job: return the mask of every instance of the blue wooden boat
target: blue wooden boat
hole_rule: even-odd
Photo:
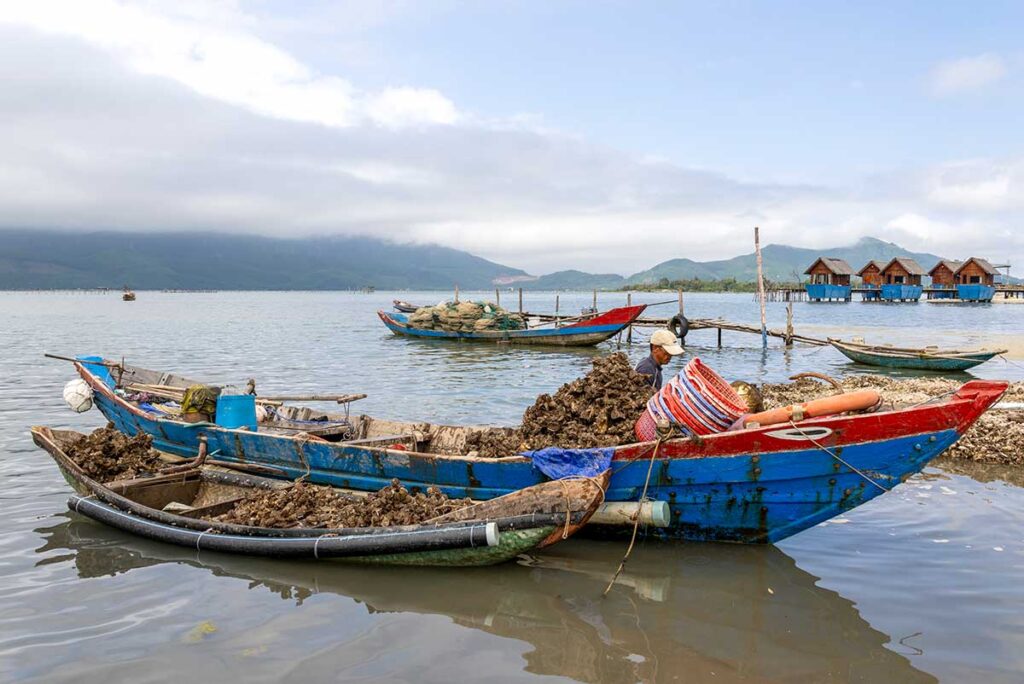
[[[1007,353],[1005,349],[988,351],[984,349],[971,351],[945,350],[934,348],[917,349],[886,346],[875,346],[846,342],[835,339],[828,339],[829,343],[848,358],[856,362],[868,365],[892,368],[938,371],[962,371],[976,366],[1000,354]]]
[[[700,438],[638,443],[614,448],[612,455],[612,478],[605,497],[608,502],[635,502],[644,490],[649,460],[655,460],[647,496],[670,505],[670,525],[647,533],[680,539],[765,543],[776,542],[869,501],[921,469],[950,446],[1006,391],[1007,382],[973,381],[962,386],[953,396],[903,410],[812,418],[793,425],[756,427]],[[93,389],[95,406],[120,430],[128,434],[149,433],[158,449],[185,456],[196,455],[202,434],[221,460],[270,468],[281,477],[308,477],[311,481],[365,491],[377,491],[395,477],[408,487],[437,486],[450,496],[489,499],[547,480],[528,455],[499,459],[481,458],[466,448],[490,428],[393,421],[364,415],[351,417],[289,406],[275,407],[276,420],[255,430],[231,429],[208,423],[188,423],[155,407],[130,400],[123,389],[133,383],[164,384],[184,388],[196,382],[176,375],[89,358],[74,364],[80,375]]]
[[[461,332],[422,329],[410,325],[406,314],[378,311],[378,315],[386,326],[397,335],[429,339],[471,341],[525,345],[591,346],[612,338],[636,320],[645,309],[646,305],[619,307],[570,324],[558,326],[552,322],[543,326],[521,330],[504,330]]]

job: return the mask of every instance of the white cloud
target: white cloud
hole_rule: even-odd
[[[933,94],[943,96],[981,89],[1002,80],[1008,71],[1005,61],[998,55],[990,53],[985,54],[940,62],[930,73],[929,84]]]
[[[1014,207],[1024,208],[1024,165],[1020,162],[996,162],[988,160],[972,160],[947,163],[939,166],[929,174],[927,193],[928,199],[939,205],[970,210],[997,211]]]
[[[906,241],[906,246],[955,256],[969,253],[1024,257],[1023,160],[975,160],[898,174],[863,191],[742,181],[719,174],[685,168],[654,156],[639,157],[538,126],[536,120],[484,120],[459,111],[442,93],[416,85],[365,92],[340,75],[320,73],[249,31],[249,19],[230,4],[189,4],[165,12],[158,3],[132,7],[105,1],[81,10],[78,2],[59,7],[24,2],[0,9],[0,109],[0,226],[141,230],[216,230],[278,235],[355,234],[446,244],[537,273],[568,268],[628,274],[669,258],[715,259],[751,251],[751,227],[761,225],[763,241],[823,247],[852,242],[863,235]]]
[[[429,124],[451,124],[459,118],[454,105],[436,90],[398,87],[378,93],[361,93],[343,78],[316,73],[286,52],[246,31],[247,17],[229,5],[200,3],[131,5],[111,0],[35,0],[23,3],[9,3],[0,10],[0,22],[24,26],[43,32],[76,38],[111,53],[140,73],[172,79],[207,97],[243,107],[265,116],[338,127],[353,126],[365,119],[389,127]]]
[[[387,89],[366,99],[366,111],[373,122],[387,127],[398,128],[411,125],[436,123],[453,124],[458,121],[459,115],[453,103],[436,90],[402,87]]]

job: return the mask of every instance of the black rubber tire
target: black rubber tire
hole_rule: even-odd
[[[689,321],[683,314],[678,313],[670,319],[668,327],[676,336],[680,341],[681,344],[685,342],[685,338],[689,330]]]

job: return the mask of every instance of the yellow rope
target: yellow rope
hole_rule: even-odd
[[[669,435],[661,435],[658,439],[651,456],[645,481],[641,496],[638,501],[638,506],[635,516],[631,539],[625,554],[602,596],[607,596],[624,568],[626,563],[629,558],[634,547],[637,536],[641,516],[640,511],[642,504],[646,499],[649,483],[653,469],[653,465],[662,444],[666,440]]]

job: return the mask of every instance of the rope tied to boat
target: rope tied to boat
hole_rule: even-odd
[[[606,490],[601,483],[596,477],[588,476],[569,476],[571,477],[560,478],[556,481],[562,486],[565,497],[566,509],[565,511],[566,517],[562,535],[563,540],[568,539],[570,533],[572,504],[570,493],[567,482],[572,481],[586,481],[591,483],[600,491],[601,499],[598,505],[605,503]]]
[[[1024,370],[1024,366],[1009,359],[1003,354],[997,354],[1003,361],[1020,369]]]
[[[630,542],[620,563],[608,585],[601,596],[606,597],[613,587],[625,566],[635,545],[640,522],[640,509],[647,500],[647,493],[651,476],[653,471],[653,465],[664,441],[670,439],[675,427],[670,423],[667,429],[659,432],[659,436],[652,452],[650,459],[643,489],[640,497],[637,502],[637,510],[634,516],[634,522]]]
[[[880,484],[863,472],[848,462],[843,459],[833,451],[816,440],[801,429],[794,421],[790,420],[789,424],[796,430],[806,439],[840,463],[879,489],[883,492],[887,492],[891,490]]]

